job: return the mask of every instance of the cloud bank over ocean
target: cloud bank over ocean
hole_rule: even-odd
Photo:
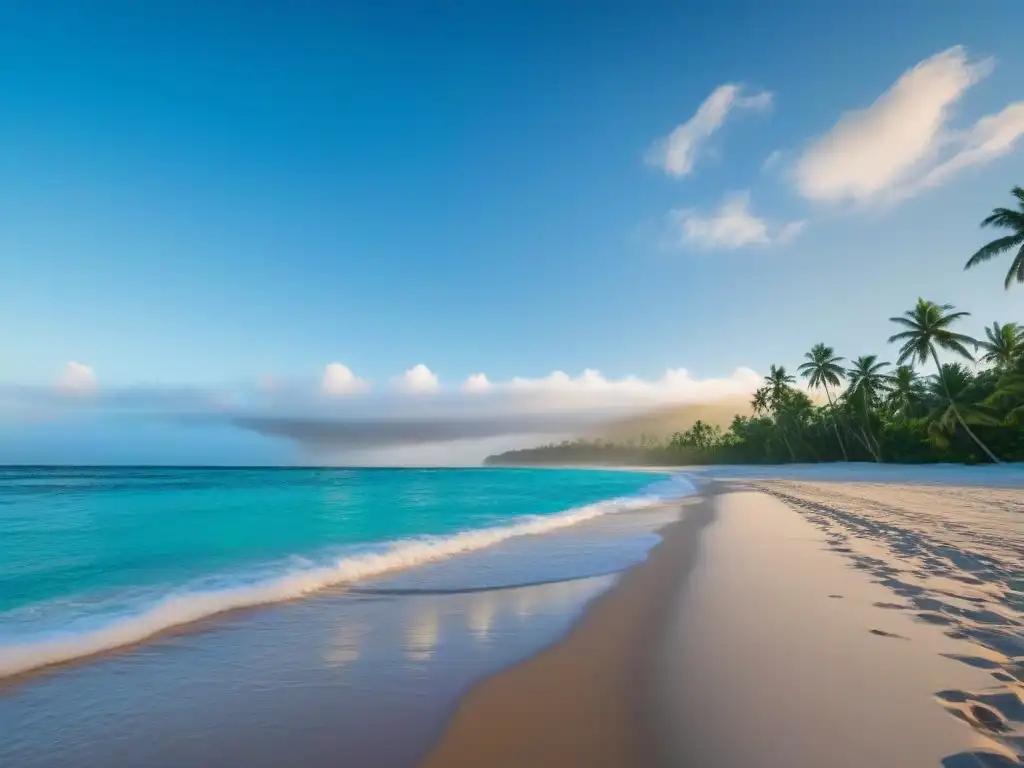
[[[749,368],[738,368],[728,377],[699,379],[683,368],[668,370],[659,379],[609,378],[592,369],[573,377],[559,370],[540,378],[517,377],[494,382],[481,372],[448,386],[424,364],[418,364],[378,389],[341,363],[328,363],[318,380],[297,381],[264,380],[257,384],[222,387],[103,386],[99,373],[81,363],[70,363],[53,385],[11,385],[0,387],[0,420],[10,423],[46,422],[52,426],[84,414],[126,422],[154,422],[189,427],[227,427],[292,444],[306,460],[341,461],[378,452],[433,447],[435,459],[446,453],[462,457],[543,437],[577,433],[601,424],[664,405],[700,402],[749,393],[759,385],[762,376]]]

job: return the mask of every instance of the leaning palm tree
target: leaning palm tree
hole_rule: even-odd
[[[912,366],[904,364],[897,367],[894,373],[890,378],[890,388],[886,396],[885,403],[891,413],[905,419],[913,413],[923,401],[924,393],[924,385],[917,373]]]
[[[881,449],[871,427],[871,410],[879,405],[889,388],[889,377],[883,370],[889,366],[888,362],[878,361],[878,355],[867,355],[856,358],[846,372],[849,383],[847,399],[860,412],[863,423],[861,430],[865,446],[877,461],[881,461]]]
[[[844,461],[849,461],[845,445],[840,434],[834,408],[834,403],[828,386],[839,387],[846,374],[840,363],[844,358],[836,356],[833,348],[827,346],[823,343],[817,343],[804,356],[807,361],[799,366],[798,371],[808,379],[808,383],[813,389],[824,388],[832,418],[832,425],[841,449]]]
[[[965,269],[969,269],[1007,251],[1018,249],[1004,281],[1004,286],[1007,290],[1013,282],[1024,283],[1024,188],[1018,186],[1013,188],[1012,195],[1016,198],[1019,210],[1004,208],[995,208],[991,214],[981,222],[982,227],[993,226],[1010,230],[1011,234],[991,241],[976,252],[966,263]]]
[[[974,360],[966,345],[977,345],[976,340],[969,336],[955,332],[949,327],[958,320],[968,316],[968,312],[953,312],[953,305],[947,304],[941,305],[919,298],[914,308],[905,312],[902,316],[889,318],[889,320],[907,329],[890,337],[889,343],[902,342],[898,362],[924,363],[933,360],[940,375],[940,383],[944,383],[946,379],[941,379],[941,367],[937,355],[938,348],[957,354],[968,360]],[[970,437],[995,464],[1001,462],[974,433],[962,417],[958,421]],[[958,415],[957,403],[949,398],[951,411],[954,416]]]
[[[1015,323],[1007,323],[1002,325],[995,321],[992,326],[985,329],[987,340],[976,342],[976,348],[985,351],[980,360],[994,365],[999,370],[1005,370],[1011,367],[1019,356],[1024,355],[1024,330]]]
[[[930,434],[944,446],[948,441],[945,436],[954,434],[958,423],[964,426],[968,423],[979,425],[998,426],[1000,421],[970,401],[969,392],[972,377],[968,369],[960,363],[947,363],[940,366],[939,374],[928,378],[927,387],[929,396],[936,404],[928,416]]]

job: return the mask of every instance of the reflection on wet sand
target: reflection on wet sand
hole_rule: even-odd
[[[340,625],[336,633],[329,638],[330,642],[324,653],[324,661],[329,668],[338,668],[343,667],[357,660],[360,656],[360,644],[370,629],[369,625],[362,622],[350,621]]]
[[[415,601],[412,624],[408,628],[406,634],[406,654],[409,659],[417,661],[427,661],[432,658],[438,641],[440,620],[437,602],[434,598],[422,598]]]
[[[581,605],[611,585],[615,576],[596,577],[560,582],[522,588],[514,591],[516,594],[512,595],[512,612],[521,619],[540,614],[556,614],[566,610],[575,604]]]
[[[484,592],[471,597],[469,607],[466,613],[468,626],[473,637],[482,643],[487,642],[495,615],[499,609],[494,592]]]

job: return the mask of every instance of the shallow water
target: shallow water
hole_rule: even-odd
[[[498,469],[448,470],[73,468],[0,468],[0,677],[139,641],[156,633],[228,610],[305,596],[320,589],[443,560],[522,536],[547,532],[621,510],[640,508],[657,500],[658,477],[647,473],[600,471]]]
[[[0,718],[6,736],[0,741],[0,765],[97,767],[115,765],[266,766],[411,765],[427,749],[466,690],[483,677],[533,654],[566,632],[588,602],[614,584],[617,572],[640,561],[659,538],[653,531],[678,515],[675,507],[654,507],[624,515],[608,515],[545,534],[511,539],[494,546],[343,588],[326,589],[306,599],[227,614],[158,636],[141,645],[0,682]]]

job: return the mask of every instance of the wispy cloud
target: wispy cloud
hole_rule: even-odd
[[[771,106],[773,98],[772,92],[765,91],[747,94],[741,84],[724,84],[715,89],[700,106],[695,114],[686,122],[678,126],[667,136],[655,142],[644,156],[647,164],[660,169],[671,176],[682,177],[691,173],[704,144],[724,123],[731,112],[738,109],[763,111]]]
[[[807,199],[827,201],[851,200],[859,202],[896,199],[913,195],[925,188],[942,184],[964,169],[989,162],[1011,151],[1024,131],[1024,102],[1014,102],[996,114],[985,116],[963,130],[950,127],[955,107],[963,95],[991,72],[995,62],[989,58],[971,61],[963,47],[956,46],[925,60],[903,73],[894,84],[868,107],[845,114],[828,132],[811,143],[800,156],[794,168],[798,191]]]
[[[764,246],[789,243],[804,229],[805,221],[795,221],[777,225],[751,212],[749,191],[729,194],[717,209],[707,214],[691,209],[675,209],[668,213],[668,244],[672,247],[692,246],[703,250],[735,249],[747,246]]]
[[[795,220],[787,223],[778,228],[775,237],[775,242],[781,245],[788,244],[798,237],[806,228],[807,224],[807,220]]]
[[[771,170],[776,167],[783,158],[785,154],[782,150],[775,150],[768,154],[762,164],[762,170],[767,171]]]

